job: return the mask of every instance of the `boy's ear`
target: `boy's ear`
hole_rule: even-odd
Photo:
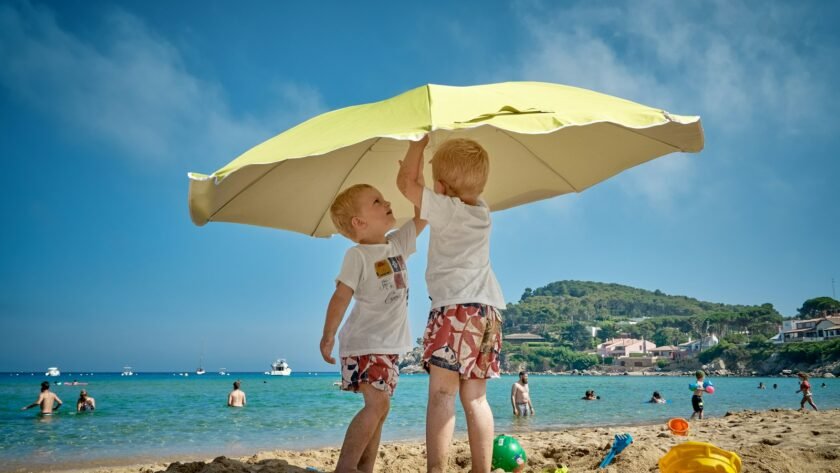
[[[351,220],[351,225],[355,228],[363,228],[366,226],[366,222],[362,219],[354,216]]]

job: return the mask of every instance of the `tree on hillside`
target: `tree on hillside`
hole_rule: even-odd
[[[658,346],[675,345],[687,341],[688,335],[677,328],[671,327],[662,327],[656,331],[651,340]]]
[[[634,325],[630,325],[627,329],[631,336],[631,337],[640,339],[643,338],[647,340],[651,340],[655,333],[656,329],[654,323],[650,320],[646,320]]]
[[[601,330],[597,334],[598,338],[603,342],[615,338],[619,335],[619,331],[615,328],[614,324],[605,322],[600,325]]]
[[[797,309],[799,313],[798,318],[802,318],[805,319],[819,316],[820,313],[824,311],[835,311],[840,310],[840,302],[830,297],[819,297],[811,299],[805,301],[801,307]]]
[[[582,351],[590,349],[593,347],[593,338],[589,329],[584,325],[580,323],[576,323],[569,325],[564,335],[564,339],[576,350]]]

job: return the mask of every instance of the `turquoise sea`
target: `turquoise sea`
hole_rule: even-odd
[[[55,417],[38,417],[36,408],[22,412],[20,408],[36,400],[43,376],[26,373],[0,373],[0,471],[38,470],[135,463],[153,459],[244,455],[270,449],[297,449],[340,445],[348,422],[363,403],[360,395],[340,391],[332,384],[340,379],[337,373],[294,374],[290,377],[273,377],[256,373],[241,373],[180,376],[170,373],[141,373],[132,377],[122,377],[117,373],[63,375],[50,381],[68,382],[77,379],[88,386],[55,385],[52,389],[66,403]],[[488,397],[493,408],[497,434],[578,426],[615,425],[665,421],[672,416],[687,417],[691,414],[689,384],[691,377],[627,376],[603,377],[530,375],[530,387],[537,415],[531,418],[513,417],[508,394],[516,376],[507,376],[488,382]],[[799,408],[798,384],[796,378],[711,378],[717,391],[705,399],[707,416],[723,416],[727,410],[783,408]],[[428,378],[424,375],[402,375],[383,434],[383,441],[423,439]],[[815,401],[820,408],[840,408],[840,379],[813,379]],[[249,403],[243,410],[224,406],[233,381],[240,379]],[[75,402],[82,387],[98,402],[96,412],[75,414]],[[644,403],[655,389],[672,402],[658,406]],[[587,389],[594,389],[603,399],[589,403],[580,399]],[[463,416],[459,409],[456,430],[466,432]],[[755,389],[761,380],[769,387],[765,390]]]

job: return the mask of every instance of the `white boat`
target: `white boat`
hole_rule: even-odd
[[[122,371],[121,376],[134,376],[134,373],[132,367],[126,366],[124,366]]]
[[[227,376],[229,375],[226,370],[226,368],[220,368],[218,374],[221,376]]]
[[[206,372],[203,367],[203,354],[204,348],[202,343],[202,349],[200,359],[199,367],[195,372],[196,375],[204,375]]]
[[[55,367],[49,367],[45,373],[45,376],[57,377],[61,375],[59,368]]]
[[[285,359],[278,359],[273,363],[271,365],[271,370],[265,373],[273,376],[290,376],[292,371]]]

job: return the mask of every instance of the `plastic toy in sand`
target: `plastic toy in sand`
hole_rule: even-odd
[[[673,435],[686,436],[689,430],[689,425],[688,421],[682,418],[671,418],[667,423],[669,429]]]
[[[659,460],[658,464],[660,473],[740,473],[742,466],[741,460],[737,454],[719,448],[712,444],[700,442],[688,441],[672,447],[668,453]]]
[[[493,470],[500,469],[506,472],[518,472],[523,470],[527,461],[527,457],[526,453],[517,440],[513,437],[506,435],[499,435],[494,440],[491,466]]]
[[[634,441],[630,434],[624,433],[626,434],[616,434],[611,450],[600,464],[599,469],[606,469],[615,456],[619,454]]]

